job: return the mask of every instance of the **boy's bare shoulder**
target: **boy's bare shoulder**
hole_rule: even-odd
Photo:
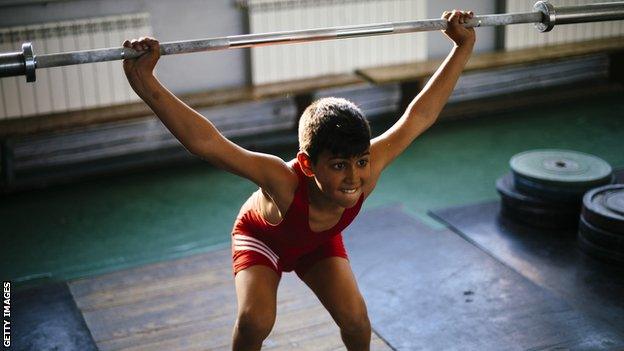
[[[288,169],[288,179],[287,184],[284,185],[285,189],[286,188],[294,194],[299,184],[299,176],[295,168],[296,160],[296,158],[285,163]]]
[[[274,155],[276,163],[280,163],[279,171],[275,173],[274,178],[272,179],[270,188],[262,188],[263,193],[272,199],[282,213],[286,211],[292,202],[299,183],[299,178],[296,170],[295,169],[295,159],[287,162]]]
[[[295,163],[296,159],[286,162],[287,167],[289,172],[288,174],[288,178],[282,188],[286,192],[294,197],[294,195],[299,185],[300,180],[297,172],[295,169]]]

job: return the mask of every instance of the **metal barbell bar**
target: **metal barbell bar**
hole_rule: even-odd
[[[446,21],[442,19],[428,19],[413,21],[384,23],[269,33],[242,35],[214,38],[160,43],[161,55],[165,55],[273,45],[381,35],[440,30],[446,29]],[[526,23],[534,23],[538,31],[545,32],[552,30],[555,25],[616,20],[624,19],[624,2],[599,3],[576,6],[557,7],[546,1],[537,1],[533,8],[534,12],[476,16],[463,25],[469,27],[497,26]],[[28,82],[36,81],[35,69],[44,68],[136,58],[142,54],[132,49],[121,47],[38,55],[34,55],[32,44],[27,42],[22,45],[22,52],[0,53],[0,77],[25,75]]]

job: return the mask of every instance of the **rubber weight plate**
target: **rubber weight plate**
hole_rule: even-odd
[[[523,179],[530,183],[534,183],[555,191],[567,188],[570,192],[582,192],[593,187],[609,184],[613,178],[611,166],[605,161],[595,156],[575,151],[551,149],[525,151],[512,157],[510,161],[510,166],[515,179]]]
[[[496,184],[496,188],[500,195],[509,203],[516,207],[522,207],[549,210],[555,212],[575,214],[577,217],[581,209],[581,203],[563,203],[555,201],[536,197],[519,191],[516,187],[513,179],[514,177],[510,172],[497,180]]]
[[[559,186],[551,184],[545,185],[522,177],[514,176],[514,184],[518,191],[539,198],[564,203],[574,204],[579,206],[581,205],[583,194],[595,186],[580,186],[582,187],[566,185],[568,186]],[[606,184],[612,184],[615,180],[615,176],[612,175]]]
[[[554,203],[531,197],[518,192],[513,185],[512,174],[507,174],[497,180],[496,186],[497,190],[501,196],[501,212],[504,217],[536,227],[542,228],[557,229],[575,228],[578,224],[578,218],[580,211],[580,206],[564,206]]]
[[[624,184],[614,184],[593,189],[587,192],[583,198],[583,203],[582,214],[588,223],[612,233],[620,235],[624,235]]]
[[[596,227],[589,223],[587,221],[582,215],[579,222],[579,235],[583,235],[584,239],[596,246],[601,247],[607,250],[615,251],[624,254],[624,235],[620,235],[606,231],[600,228]]]
[[[555,229],[575,229],[578,224],[578,213],[571,214],[567,213],[554,212],[551,210],[535,208],[520,207],[512,205],[503,197],[501,203],[501,214],[506,218],[538,228]]]
[[[593,257],[603,260],[622,265],[624,265],[624,254],[616,251],[606,249],[600,246],[594,244],[587,240],[580,231],[577,238],[577,242],[580,250]]]

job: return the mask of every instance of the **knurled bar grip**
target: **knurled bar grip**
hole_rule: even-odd
[[[440,30],[446,29],[446,20],[440,19],[423,20],[325,28],[304,30],[231,36],[226,37],[161,43],[160,47],[161,55],[165,55],[261,46],[307,42],[369,36]],[[534,23],[539,31],[550,31],[556,24],[564,24],[605,21],[624,19],[624,1],[620,2],[590,4],[578,6],[556,7],[546,1],[537,1],[534,6],[534,12],[476,16],[465,23],[464,27],[497,26],[526,23]],[[142,54],[130,48],[110,48],[38,55],[33,55],[31,43],[23,43],[22,52],[0,54],[0,77],[15,76],[25,74],[28,82],[35,81],[35,69],[61,66],[136,58]]]

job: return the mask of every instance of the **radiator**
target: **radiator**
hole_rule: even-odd
[[[258,84],[295,79],[307,78],[321,75],[347,73],[359,68],[401,63],[417,60],[426,59],[426,35],[418,34],[402,34],[387,36],[359,38],[253,48],[251,52],[252,75],[253,83]],[[326,27],[413,20],[426,17],[426,1],[400,0],[357,1],[341,0],[311,0],[305,1],[283,0],[249,0],[244,3],[248,8],[250,31],[256,33],[299,30]]]
[[[510,50],[538,46],[588,40],[618,36],[624,35],[624,21],[620,20],[618,21],[597,22],[566,25],[556,25],[552,31],[547,33],[541,33],[531,25],[510,25],[505,27],[505,48]],[[506,11],[507,13],[532,11],[534,1],[518,0],[506,0]],[[571,6],[595,3],[614,2],[606,0],[552,0],[551,3],[556,6]]]
[[[26,83],[24,77],[9,77],[0,79],[0,118],[16,118],[90,108],[134,101],[139,99],[126,81],[120,61],[115,61],[42,69],[37,71],[37,83]],[[40,54],[121,46],[123,40],[152,34],[148,14],[140,13],[106,17],[58,22],[16,27],[0,28],[0,52],[21,51],[21,43],[31,41],[36,55]]]

